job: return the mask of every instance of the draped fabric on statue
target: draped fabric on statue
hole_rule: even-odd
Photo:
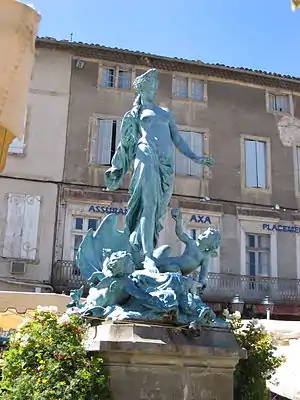
[[[140,221],[147,207],[148,214],[150,211],[149,204],[155,207],[150,216],[155,222],[153,242],[155,247],[159,233],[163,228],[161,221],[167,210],[167,207],[172,195],[174,176],[174,167],[163,157],[159,157],[156,151],[146,139],[140,137],[139,133],[138,122],[130,111],[125,116],[122,122],[121,129],[121,141],[112,160],[112,168],[106,172],[106,184],[109,189],[113,190],[120,186],[123,180],[124,176],[129,170],[132,164],[134,166],[129,188],[130,198],[128,205],[129,210],[126,219],[126,229],[129,231],[131,244],[135,250],[141,251],[141,242]]]

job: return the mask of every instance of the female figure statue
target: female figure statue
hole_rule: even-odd
[[[209,166],[213,166],[213,160],[209,157],[201,157],[196,155],[182,138],[169,111],[156,105],[155,100],[158,87],[158,72],[154,68],[135,79],[134,86],[138,93],[131,110],[125,114],[121,126],[121,140],[112,161],[112,166],[105,172],[105,179],[108,190],[116,190],[121,184],[124,176],[133,164],[133,170],[129,190],[130,197],[125,229],[129,235],[133,253],[138,253],[144,261],[144,268],[153,272],[158,272],[153,255],[159,233],[163,228],[161,221],[165,214],[172,195],[174,179],[174,146],[183,154],[195,162]]]

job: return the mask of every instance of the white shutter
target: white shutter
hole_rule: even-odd
[[[117,148],[117,147],[121,140],[121,120],[117,120],[116,123],[116,146],[115,151]]]
[[[198,156],[203,156],[203,143],[204,139],[203,134],[194,132],[191,132],[191,150]],[[203,164],[198,164],[192,161],[190,161],[191,168],[191,175],[201,177],[203,177]]]
[[[90,143],[89,162],[91,164],[97,164],[97,160],[98,138],[99,132],[98,120],[94,118],[90,118],[89,124],[90,124],[89,130],[90,134]]]
[[[102,68],[101,79],[101,86],[108,86],[109,76],[109,69],[107,68]]]
[[[269,110],[272,111],[276,110],[276,98],[274,94],[271,93],[270,92],[268,96],[269,100]]]
[[[39,223],[40,205],[41,199],[39,196],[35,196],[25,195],[25,204],[23,226],[21,242],[21,259],[31,260],[35,260],[37,255],[37,247],[38,231]]]
[[[14,194],[10,193],[8,196],[7,209],[6,225],[4,235],[4,245],[3,249],[2,256],[8,258],[20,258],[21,254],[21,244],[23,221],[24,217],[25,201],[25,195],[21,194]]]
[[[266,156],[266,143],[261,141],[256,141],[256,155],[257,175],[257,187],[262,188],[266,188],[267,186],[267,176],[266,169],[267,171]]]
[[[5,231],[4,238],[3,257],[9,258],[31,260],[35,260],[37,253],[37,244],[39,220],[40,204],[40,197],[36,197],[23,194],[8,194],[8,205]]]
[[[256,157],[256,142],[251,140],[245,140],[244,144],[245,150],[245,175],[246,186],[249,187],[257,187],[257,178]]]
[[[176,149],[175,158],[176,174],[186,175],[190,175],[190,160]],[[180,132],[180,133],[182,137],[189,146],[191,146],[191,133],[189,132],[182,132],[184,131]]]
[[[112,132],[113,120],[99,120],[98,146],[97,147],[97,163],[99,164],[108,165],[110,164],[111,156],[111,152]]]

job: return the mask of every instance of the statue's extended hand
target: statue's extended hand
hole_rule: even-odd
[[[203,164],[205,166],[212,167],[214,164],[214,159],[212,157],[206,156],[203,157],[199,156],[198,158],[198,156],[194,158],[193,161],[199,164]]]
[[[171,214],[172,218],[176,221],[180,218],[180,210],[176,208],[175,208],[171,210]]]

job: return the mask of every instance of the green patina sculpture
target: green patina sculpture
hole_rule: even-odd
[[[179,210],[172,210],[172,216],[175,221],[175,231],[178,237],[186,246],[182,256],[172,257],[169,245],[156,248],[159,233],[163,227],[162,222],[167,210],[172,194],[175,175],[174,170],[174,147],[195,162],[210,166],[214,165],[211,157],[201,157],[193,153],[180,134],[169,111],[155,105],[154,101],[158,86],[158,72],[152,69],[135,79],[134,86],[138,93],[132,109],[125,114],[121,126],[121,140],[112,161],[112,166],[104,173],[108,190],[116,190],[121,184],[126,173],[132,170],[129,192],[130,196],[124,230],[117,230],[117,215],[111,214],[106,217],[95,232],[89,230],[79,248],[76,259],[82,275],[90,285],[89,295],[84,302],[79,303],[77,298],[80,291],[72,293],[73,301],[70,305],[68,312],[114,320],[128,320],[167,321],[182,324],[211,324],[223,327],[227,325],[222,320],[218,320],[212,310],[204,304],[200,297],[207,283],[207,277],[210,260],[220,245],[220,234],[217,230],[209,228],[195,240],[184,233],[182,225],[182,218]],[[200,269],[199,280],[195,281],[189,274]]]
[[[121,141],[112,160],[112,165],[105,175],[106,183],[108,190],[116,190],[121,184],[124,176],[133,164],[133,172],[129,189],[130,199],[128,206],[129,211],[126,217],[126,227],[129,231],[130,241],[136,257],[140,256],[144,263],[144,268],[153,272],[158,272],[153,255],[159,233],[163,227],[161,221],[165,215],[173,192],[174,175],[174,146],[187,157],[195,162],[210,166],[214,163],[210,157],[201,157],[194,154],[180,134],[169,110],[155,105],[155,99],[158,87],[158,72],[154,68],[135,79],[134,86],[138,93],[131,111],[126,113],[121,124]]]
[[[171,213],[173,218],[176,222],[175,229],[176,234],[180,241],[184,243],[186,247],[182,255],[178,257],[171,257],[171,246],[162,246],[154,251],[154,256],[156,260],[156,265],[161,273],[168,272],[181,272],[184,276],[192,273],[200,267],[200,272],[198,282],[199,291],[203,291],[207,285],[208,270],[212,256],[216,256],[220,244],[221,236],[219,230],[212,228],[208,228],[195,240],[185,233],[183,229],[182,215],[178,209],[173,209]]]

